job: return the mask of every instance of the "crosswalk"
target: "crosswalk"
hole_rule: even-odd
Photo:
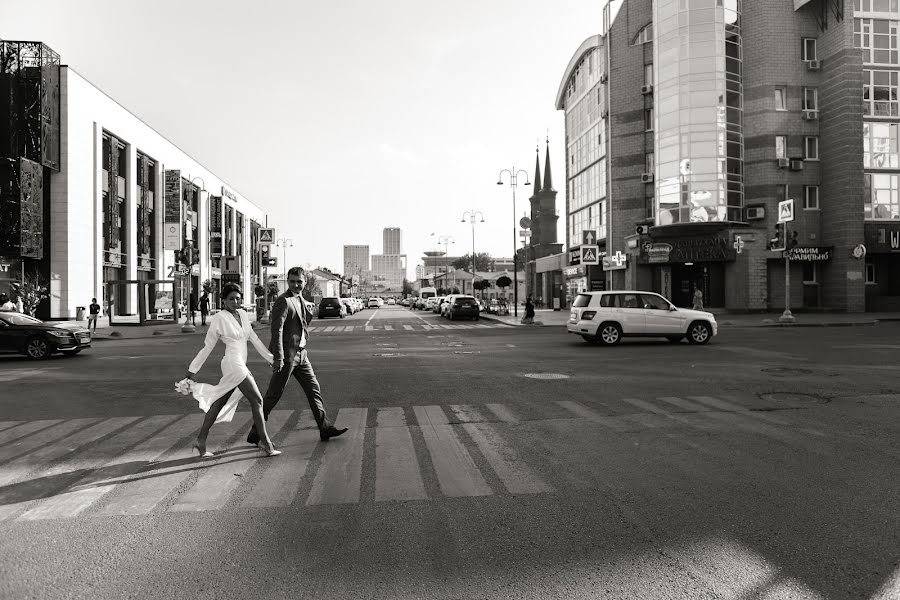
[[[439,330],[474,330],[497,329],[510,329],[508,325],[498,323],[488,324],[470,322],[468,323],[441,323],[429,324],[425,323],[407,324],[372,324],[350,325],[317,325],[309,327],[309,331],[315,333],[394,332],[427,332]]]
[[[309,410],[273,410],[267,426],[282,455],[269,459],[259,449],[242,443],[250,424],[250,413],[238,412],[232,422],[214,426],[208,448],[216,453],[213,459],[199,459],[190,449],[200,423],[200,414],[10,421],[0,423],[0,521],[27,521],[167,512],[197,512],[236,508],[262,508],[400,501],[417,502],[448,498],[555,493],[563,483],[551,474],[560,466],[538,461],[519,431],[550,423],[540,434],[545,437],[565,419],[602,432],[605,439],[657,432],[673,438],[673,427],[702,432],[738,430],[812,452],[819,452],[816,440],[826,435],[771,412],[752,411],[735,397],[699,395],[682,397],[626,398],[600,403],[582,399],[510,404],[497,403],[374,408],[356,407],[338,409],[335,422],[350,429],[345,435],[322,445]]]

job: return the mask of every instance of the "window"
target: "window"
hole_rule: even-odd
[[[862,12],[896,12],[898,9],[898,0],[855,0],[855,10]]]
[[[787,136],[783,135],[775,135],[775,150],[776,158],[787,158]]]
[[[817,284],[817,264],[814,262],[804,262],[802,270],[802,280],[803,284]]]
[[[900,168],[900,150],[898,150],[898,127],[900,127],[897,123],[871,122],[863,122],[864,138],[864,167],[870,169],[895,169]]]
[[[649,23],[638,32],[633,39],[631,45],[638,45],[653,41],[653,23]]]
[[[644,64],[644,85],[653,85],[653,63],[649,64]]]
[[[863,18],[854,18],[854,46],[863,49],[863,63],[869,63],[898,65],[898,49],[897,45],[898,31],[898,21],[894,20]]]
[[[876,173],[864,173],[864,218],[869,219],[900,219],[900,183],[898,174]]]
[[[803,110],[818,110],[817,95],[817,88],[803,88]]]
[[[648,108],[644,110],[644,115],[645,131],[651,131],[654,129],[653,114],[653,108]]]
[[[818,160],[818,136],[806,136],[804,140],[804,160]]]
[[[776,192],[776,201],[779,202],[784,201],[789,199],[789,186],[786,184],[778,184]]]
[[[877,284],[875,264],[871,260],[867,259],[865,265],[865,283],[868,284],[873,285]]]
[[[816,38],[802,38],[802,48],[801,52],[803,61],[817,60],[817,42]]]
[[[864,100],[864,114],[883,117],[898,116],[898,72],[883,70],[864,70],[863,74]]]
[[[786,88],[782,86],[775,88],[775,110],[779,111],[783,111],[787,110],[786,105]]]
[[[804,186],[804,209],[811,210],[819,210],[819,186]]]
[[[670,307],[669,303],[659,296],[652,294],[641,294],[644,309],[668,311]]]
[[[655,172],[655,154],[652,152],[648,152],[650,153],[645,154],[645,168],[644,172],[647,173],[651,173],[651,174]]]

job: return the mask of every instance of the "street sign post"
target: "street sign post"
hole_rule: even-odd
[[[599,254],[599,248],[595,245],[581,245],[581,264],[588,265],[600,265]]]
[[[258,244],[273,244],[275,235],[275,228],[259,228],[259,235]]]
[[[793,198],[778,202],[778,223],[784,223],[789,222],[794,220],[794,203]]]
[[[582,245],[590,246],[595,245],[596,241],[596,232],[593,230],[583,230]]]
[[[785,272],[785,309],[779,321],[785,323],[793,323],[795,319],[790,310],[790,264],[789,255],[785,250],[784,254]],[[778,202],[778,223],[786,223],[794,220],[794,203],[793,198]],[[788,238],[786,225],[784,230],[785,240],[785,247],[787,247],[787,240]]]

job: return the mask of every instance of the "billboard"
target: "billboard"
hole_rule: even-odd
[[[182,224],[183,220],[182,209],[182,182],[180,170],[165,170],[164,195],[164,250],[171,250],[180,249],[182,244]]]

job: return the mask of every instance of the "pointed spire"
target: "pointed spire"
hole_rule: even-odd
[[[539,160],[539,144],[536,148],[536,162],[535,166],[534,187],[533,189],[535,194],[541,191],[541,174]]]
[[[543,184],[542,191],[546,191],[555,192],[552,183],[551,169],[550,165],[549,144],[549,138],[547,138],[546,143],[547,144],[546,149],[544,181]]]

